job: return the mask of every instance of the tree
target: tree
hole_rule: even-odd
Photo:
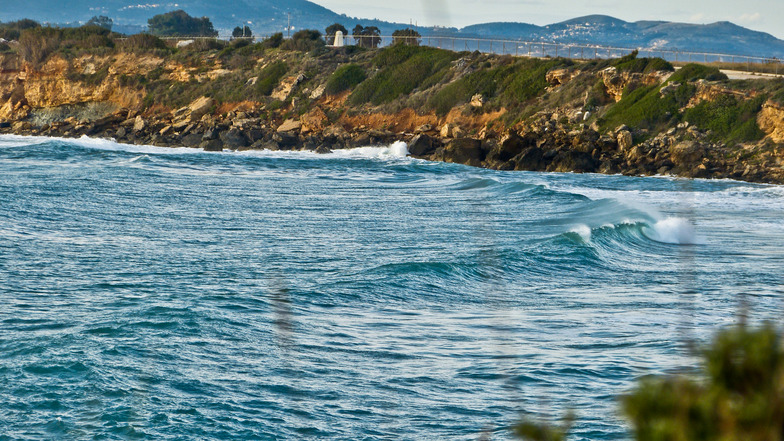
[[[338,30],[342,32],[344,36],[348,35],[347,29],[342,25],[338,23],[334,23],[325,29],[325,39],[327,45],[334,45],[335,36]]]
[[[294,50],[304,52],[311,51],[324,46],[324,41],[321,37],[321,33],[319,31],[310,29],[304,29],[297,32],[288,40],[284,41],[281,47],[285,50]]]
[[[357,45],[361,47],[376,48],[381,41],[380,35],[380,31],[377,27],[373,26],[364,27],[358,24],[353,28],[352,34]]]
[[[163,36],[204,37],[218,37],[218,32],[214,30],[213,25],[207,17],[196,18],[192,17],[182,10],[178,10],[157,15],[148,20],[149,31],[154,35]]]
[[[393,37],[393,44],[405,44],[418,46],[420,42],[421,35],[416,31],[412,29],[401,29],[399,30],[395,30],[392,35]]]
[[[100,15],[102,16],[93,16],[86,24],[86,26],[96,26],[111,30],[113,25],[113,20],[106,16]]]
[[[253,35],[251,29],[247,26],[242,27],[236,26],[238,27],[235,27],[232,33],[232,37],[235,38],[245,38],[252,37]]]

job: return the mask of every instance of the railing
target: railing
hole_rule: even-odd
[[[418,37],[396,36],[355,36],[349,35],[344,37],[344,44],[367,47],[385,47],[397,42],[402,43],[422,45],[456,51],[478,51],[484,53],[542,58],[557,57],[586,60],[591,59],[604,59],[621,57],[637,50],[640,56],[651,57],[659,57],[674,63],[698,63],[719,65],[723,68],[751,72],[779,75],[784,75],[784,60],[773,57],[763,57],[657,48],[628,48],[593,45],[502,39],[471,38],[447,36],[424,36]],[[254,41],[262,41],[270,37],[266,36],[247,37]],[[181,37],[165,37],[165,39],[184,40],[204,37],[187,38]],[[231,36],[218,36],[219,39],[230,40]]]

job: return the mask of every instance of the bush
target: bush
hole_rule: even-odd
[[[282,33],[275,33],[268,38],[262,41],[261,43],[264,48],[276,48],[280,47],[284,40]]]
[[[366,79],[367,77],[363,69],[359,66],[355,64],[349,64],[340,67],[332,74],[326,84],[325,91],[328,94],[335,95],[346,90],[352,89]]]
[[[421,35],[416,31],[412,29],[399,29],[401,30],[396,30],[392,33],[393,39],[393,44],[400,44],[419,45],[421,40]]]
[[[718,68],[692,63],[684,66],[673,74],[669,79],[668,82],[678,82],[680,83],[694,81],[701,79],[704,79],[708,81],[718,81],[727,80],[728,78],[725,74],[721,73]]]
[[[193,43],[189,45],[183,49],[196,52],[206,52],[224,49],[228,44],[227,42],[213,38],[204,38],[200,39],[196,39]]]
[[[703,350],[703,368],[698,379],[678,375],[651,377],[641,380],[635,390],[622,400],[622,409],[633,426],[636,441],[712,441],[781,440],[784,427],[784,353],[780,336],[772,324],[768,323],[757,329],[751,329],[742,325],[729,328],[718,333],[710,346]],[[568,418],[563,427],[555,427],[550,424],[525,420],[512,427],[519,438],[531,441],[553,441],[566,439],[572,418]]]
[[[707,381],[698,381],[680,376],[646,379],[623,402],[624,411],[634,426],[637,440],[688,440],[692,441],[715,440],[776,440],[781,438],[784,421],[784,354],[779,336],[771,324],[755,330],[739,326],[718,333],[712,345],[704,351],[704,371]]]
[[[287,66],[283,61],[278,61],[267,66],[261,71],[258,77],[256,85],[257,91],[259,93],[266,96],[270,95],[274,89],[288,70]]]
[[[135,34],[126,39],[121,43],[121,47],[125,50],[136,51],[147,51],[157,49],[164,49],[167,47],[165,42],[161,39],[153,35],[144,33]]]
[[[177,10],[168,13],[156,15],[148,20],[149,31],[155,35],[164,36],[203,37],[218,37],[218,32],[214,30],[213,25],[207,17],[196,18],[192,17],[182,10]]]
[[[34,65],[40,64],[53,52],[58,49],[61,42],[61,34],[56,28],[36,28],[26,30],[20,35],[19,40],[18,52],[23,60]]]
[[[758,141],[766,135],[757,125],[756,119],[767,97],[762,96],[749,100],[741,100],[729,95],[723,95],[712,101],[704,101],[692,108],[686,109],[684,113],[684,118],[691,123],[704,130],[711,130],[715,139],[724,140],[728,142],[743,142]]]
[[[625,91],[622,100],[611,107],[599,122],[603,129],[613,129],[624,124],[637,129],[658,129],[665,125],[675,123],[680,117],[679,109],[687,104],[695,90],[693,85],[683,84],[675,92],[662,97],[659,92],[660,86],[650,86],[640,87],[632,91]]]
[[[403,45],[395,45],[382,49],[374,58],[373,63],[380,67],[379,71],[372,77],[359,84],[349,98],[350,103],[357,105],[367,103],[372,103],[376,105],[389,102],[403,95],[409,94],[416,89],[425,89],[434,85],[441,81],[448,72],[451,62],[458,56],[454,52],[428,47],[422,47]]]
[[[285,50],[308,52],[324,46],[325,42],[321,38],[321,33],[316,30],[305,29],[297,32],[293,35],[291,39],[285,41],[281,44],[281,48]]]
[[[38,28],[42,26],[37,22],[30,19],[22,19],[17,21],[4,23],[0,23],[0,38],[11,41],[12,40],[17,40],[21,37],[21,32],[27,29]]]
[[[567,60],[550,60],[522,59],[515,62],[495,67],[484,67],[446,86],[429,100],[429,106],[441,115],[445,114],[454,107],[471,99],[473,95],[480,94],[487,98],[497,97],[497,103],[509,107],[519,107],[522,103],[542,94],[547,89],[546,73],[553,68],[567,64]]]

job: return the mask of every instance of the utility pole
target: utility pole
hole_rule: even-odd
[[[287,32],[287,38],[290,38],[290,28],[291,30],[290,21],[290,11],[288,14]]]

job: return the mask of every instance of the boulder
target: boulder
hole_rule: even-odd
[[[670,147],[670,158],[675,165],[682,168],[686,168],[701,163],[706,153],[705,148],[700,144],[693,141],[684,141]]]
[[[414,136],[411,140],[408,145],[408,150],[411,155],[420,157],[428,155],[434,152],[435,148],[433,144],[433,140],[426,134],[419,134]]]
[[[202,135],[198,134],[189,134],[181,138],[181,144],[186,147],[199,147],[202,141]]]
[[[625,151],[631,148],[633,144],[633,138],[631,132],[628,130],[620,130],[617,134],[617,140],[618,146],[621,151]]]
[[[277,132],[272,136],[272,141],[276,142],[281,149],[291,149],[299,144],[299,137],[291,132]]]
[[[483,106],[485,102],[484,96],[481,94],[474,94],[471,99],[470,104],[472,107],[479,108]]]
[[[233,128],[231,129],[220,133],[219,137],[225,148],[227,148],[235,150],[247,146],[247,140],[240,130]]]
[[[189,112],[189,119],[192,121],[197,121],[207,114],[211,108],[215,105],[215,100],[208,97],[202,96],[194,101],[188,106]]]
[[[432,125],[428,124],[423,124],[415,129],[415,133],[421,133],[434,131]]]
[[[201,148],[205,151],[217,151],[219,152],[223,150],[223,144],[220,140],[214,139],[212,140],[207,140],[202,142],[199,146]]]
[[[543,156],[543,152],[540,148],[532,146],[525,149],[519,154],[515,156],[512,160],[515,164],[515,170],[522,170],[535,171],[544,169]]]
[[[138,133],[145,129],[146,125],[146,123],[144,119],[140,116],[136,116],[135,121],[134,119],[133,131]]]
[[[324,94],[326,86],[325,84],[322,84],[312,91],[309,97],[314,100],[321,98]]]
[[[481,141],[470,138],[458,138],[449,142],[441,151],[440,159],[446,162],[465,164],[475,166],[479,166],[485,158],[485,151],[483,150]]]
[[[277,128],[277,132],[280,133],[291,132],[300,130],[302,126],[301,122],[296,120],[291,119],[287,119]]]

